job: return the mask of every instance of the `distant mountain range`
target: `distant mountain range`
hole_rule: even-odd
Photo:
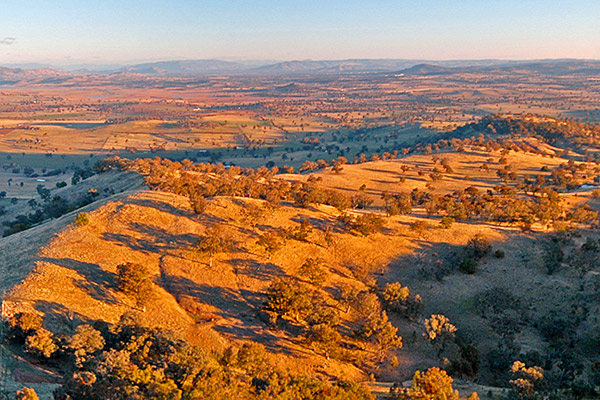
[[[355,73],[394,72],[415,75],[424,75],[462,73],[466,70],[481,71],[495,70],[509,72],[518,72],[529,69],[541,73],[573,73],[584,72],[588,73],[600,70],[600,61],[568,60],[511,61],[497,60],[463,60],[441,61],[411,60],[379,59],[350,59],[348,60],[302,60],[286,61],[259,66],[236,62],[216,60],[196,60],[168,61],[140,64],[121,68],[118,72],[126,72],[153,75],[192,75],[218,73],[292,74],[302,74],[321,73],[334,74]]]
[[[218,73],[243,71],[249,69],[249,67],[241,63],[218,60],[180,60],[176,61],[165,61],[139,64],[121,68],[117,72],[124,72],[144,74],[155,75],[191,75],[205,73]]]
[[[389,59],[350,59],[348,60],[300,60],[270,63],[261,65],[260,62],[238,62],[218,60],[180,60],[153,62],[124,66],[104,66],[82,65],[75,69],[69,68],[55,68],[48,65],[34,64],[6,65],[13,68],[0,67],[0,85],[23,80],[34,80],[41,84],[45,78],[60,81],[72,76],[89,74],[120,75],[135,74],[139,76],[193,76],[222,74],[227,75],[242,74],[263,75],[337,74],[384,73],[410,75],[446,75],[469,72],[505,74],[534,73],[558,75],[573,74],[600,74],[600,60],[557,59],[545,60],[517,60],[513,61],[499,60],[461,60],[439,61]]]

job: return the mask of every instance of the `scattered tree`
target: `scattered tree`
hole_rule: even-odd
[[[308,280],[312,284],[319,287],[323,284],[327,276],[327,272],[323,265],[324,264],[324,260],[320,258],[316,258],[308,257],[299,270],[299,275]]]
[[[128,262],[117,267],[117,274],[120,290],[135,301],[137,306],[143,306],[149,299],[152,293],[152,285],[149,272],[143,265],[135,263]]]
[[[27,337],[25,343],[25,349],[26,351],[44,358],[50,358],[58,349],[58,347],[54,340],[54,336],[51,332],[44,328],[39,328],[35,333]]]
[[[307,291],[295,281],[290,278],[277,278],[269,287],[267,293],[268,298],[265,304],[265,309],[275,312],[279,315],[292,317],[299,323],[312,309],[312,305],[310,297]]]
[[[411,400],[462,400],[458,391],[454,390],[452,386],[453,379],[443,370],[435,367],[429,369],[424,373],[416,370],[411,387],[404,388],[400,385],[395,385],[390,389],[390,393],[394,399]],[[472,393],[466,400],[478,400],[479,398],[476,393]]]
[[[256,244],[262,247],[268,255],[269,260],[278,250],[280,250],[283,244],[278,236],[270,232],[265,232],[267,233],[262,234],[256,242]]]
[[[219,253],[224,252],[230,248],[230,241],[226,238],[223,230],[221,226],[215,225],[207,230],[205,236],[199,239],[197,243],[196,248],[199,253],[205,254],[209,256],[209,266],[212,267],[213,257]]]

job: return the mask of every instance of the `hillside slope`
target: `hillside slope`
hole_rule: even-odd
[[[206,350],[222,354],[230,347],[252,342],[264,344],[273,365],[305,375],[365,381],[372,372],[378,381],[408,380],[416,370],[440,365],[484,385],[507,386],[510,364],[518,359],[544,366],[551,384],[568,373],[586,380],[591,374],[598,321],[592,318],[600,309],[596,293],[598,269],[594,258],[600,247],[596,231],[572,219],[569,209],[586,201],[596,210],[599,202],[585,183],[594,189],[597,164],[576,162],[556,156],[559,151],[547,145],[538,147],[546,154],[465,146],[460,152],[409,155],[399,159],[345,165],[337,173],[328,168],[309,175],[270,175],[267,168],[258,173],[214,166],[156,160],[140,162],[151,188],[184,192],[191,189],[191,197],[156,190],[133,193],[88,207],[90,223],[82,226],[73,225],[74,214],[2,240],[13,246],[40,235],[38,246],[46,242],[54,228],[58,233],[35,257],[31,249],[15,260],[11,284],[28,275],[6,295],[3,307],[6,319],[22,311],[42,315],[46,327],[59,335],[70,335],[79,324],[135,322],[139,326],[175,332],[179,337]],[[472,206],[466,193],[495,191],[496,198],[528,197],[536,201],[550,195],[524,186],[531,173],[547,176],[546,189],[555,189],[564,206],[553,228],[540,222],[522,226],[463,216],[444,227],[440,222],[450,211],[429,212],[415,200],[407,214],[387,216],[376,207],[344,210],[305,200],[322,198],[326,190],[366,195],[379,207],[382,193],[408,193],[415,188],[441,196],[459,192],[454,201]],[[284,276],[309,294],[308,316],[282,313],[274,322],[265,305],[271,297],[274,283]],[[152,276],[151,294],[142,307],[119,288],[118,266],[129,262],[145,266]],[[359,339],[367,314],[381,314],[386,317],[402,338],[403,346],[379,351],[380,341]],[[323,310],[334,311],[340,340],[335,351],[324,350],[311,339],[313,322]],[[422,299],[423,311],[409,316],[386,299],[387,285],[398,282]],[[273,201],[226,195],[252,189],[256,198],[262,190],[284,187],[290,181],[309,182],[313,189],[290,185],[292,195],[307,195]],[[427,319],[443,313],[458,331],[442,344],[428,338]],[[378,217],[382,225],[364,234],[346,221],[359,216]],[[219,228],[217,237],[228,243],[212,255],[200,253],[200,245]],[[316,259],[323,272],[317,285],[301,270]],[[471,271],[462,267],[474,244],[482,248]],[[270,250],[260,242],[269,235],[280,243]],[[217,194],[195,201],[193,189]],[[471,368],[476,370],[465,370],[464,349],[469,349]],[[514,172],[516,176],[501,180],[502,171]],[[566,352],[575,342],[579,351]],[[345,299],[343,291],[356,293]],[[559,334],[554,327],[566,327]]]

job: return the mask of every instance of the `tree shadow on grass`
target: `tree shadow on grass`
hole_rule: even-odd
[[[173,215],[192,218],[196,215],[193,211],[186,210],[175,207],[169,203],[158,200],[152,200],[133,198],[128,200],[128,203],[144,207],[147,207],[156,209]]]
[[[300,214],[297,215],[290,219],[299,224],[304,223],[302,222],[307,222],[311,224],[313,228],[323,231],[325,231],[327,227],[331,227],[334,231],[339,232],[339,228],[337,220],[333,219],[326,218],[322,219]]]
[[[111,288],[116,288],[118,283],[114,274],[104,270],[96,264],[70,259],[59,259],[44,257],[39,260],[40,261],[51,263],[60,266],[71,269],[77,272],[85,278],[85,280],[75,280],[74,284],[85,290],[91,296],[95,299],[110,304],[118,304],[119,300],[110,293]]]
[[[162,286],[179,300],[184,295],[192,297],[203,303],[211,305],[220,310],[218,314],[225,318],[237,318],[240,313],[250,313],[254,310],[250,305],[246,303],[242,295],[234,290],[228,288],[199,284],[182,276],[163,275],[161,279]]]
[[[105,232],[102,236],[104,240],[126,246],[133,250],[146,252],[166,254],[173,251],[178,252],[183,249],[194,247],[197,242],[199,237],[191,233],[179,235],[173,235],[160,228],[148,225],[140,224],[132,224],[132,228],[139,232],[143,233],[147,238],[136,238],[130,235],[117,233]]]
[[[140,223],[131,223],[130,225],[132,229],[145,235],[151,238],[155,246],[170,250],[179,249],[183,247],[191,247],[195,245],[199,237],[197,235],[190,233],[176,235],[170,233],[164,229],[156,226]]]
[[[280,267],[272,263],[267,263],[263,264],[251,259],[242,259],[234,258],[226,261],[233,266],[236,272],[236,274],[245,276],[254,279],[265,281],[271,280],[279,276],[282,276],[286,274]]]
[[[164,275],[161,280],[162,286],[179,300],[183,296],[189,296],[195,298],[200,302],[211,305],[218,309],[216,313],[226,320],[215,325],[212,329],[236,340],[250,340],[264,344],[267,349],[274,352],[289,352],[290,350],[281,343],[281,337],[270,331],[266,327],[256,316],[257,308],[262,302],[263,296],[259,293],[248,290],[237,291],[232,289],[199,284],[183,277]]]
[[[35,304],[35,309],[43,313],[44,315],[44,325],[54,332],[74,333],[76,327],[82,324],[90,324],[94,322],[88,318],[78,313],[77,313],[61,304],[42,300],[38,300]]]

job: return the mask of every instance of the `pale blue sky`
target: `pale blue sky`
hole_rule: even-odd
[[[545,1],[529,0],[416,0],[412,1],[360,0],[298,0],[248,1],[206,0],[0,0],[0,64],[18,62],[46,62],[65,64],[85,62],[98,63],[124,63],[170,59],[333,59],[358,58],[468,59],[600,58],[600,0]]]

